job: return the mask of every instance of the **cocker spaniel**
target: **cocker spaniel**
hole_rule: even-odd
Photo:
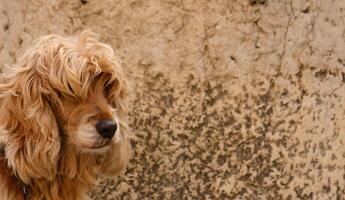
[[[2,69],[0,80],[0,143],[2,147],[0,155],[0,200],[82,200],[87,199],[87,192],[98,176],[118,175],[126,166],[131,155],[130,136],[126,122],[126,107],[123,101],[127,95],[127,84],[118,60],[115,56],[113,50],[109,45],[99,42],[96,35],[90,31],[86,31],[77,36],[71,37],[64,37],[56,35],[49,35],[39,38],[24,54],[16,65]]]

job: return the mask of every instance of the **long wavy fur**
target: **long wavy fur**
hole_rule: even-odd
[[[28,188],[30,199],[39,200],[85,199],[87,191],[91,186],[98,174],[117,175],[124,170],[130,157],[131,150],[129,140],[128,128],[126,124],[126,106],[123,101],[127,95],[127,85],[120,65],[111,47],[98,41],[97,36],[89,30],[75,37],[64,37],[56,35],[48,35],[36,40],[20,59],[17,65],[5,68],[0,76],[0,123],[1,127],[0,134],[0,143],[4,146],[5,156],[0,161],[5,167],[0,169],[0,185],[2,184],[0,199],[24,199],[22,187]],[[97,154],[88,152],[84,152],[67,142],[69,126],[64,124],[64,113],[67,113],[65,99],[75,99],[77,105],[88,98],[91,90],[95,93],[105,91],[108,102],[116,111],[117,120],[120,128],[121,140],[111,144],[111,149],[103,153]],[[92,111],[84,114],[93,115]]]

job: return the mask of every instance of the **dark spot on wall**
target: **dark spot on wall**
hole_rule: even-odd
[[[253,154],[252,151],[253,150],[250,144],[246,143],[243,143],[239,145],[236,151],[236,154],[239,159],[243,161],[247,161],[247,160],[251,159]]]
[[[323,186],[323,190],[325,193],[329,193],[331,189],[330,186],[325,185]]]
[[[217,158],[217,162],[219,165],[223,165],[227,160],[227,156],[223,155],[219,155]]]
[[[23,42],[23,39],[21,38],[18,39],[18,44],[21,46]]]
[[[343,65],[341,66],[344,66],[345,68],[345,60],[343,59],[338,58],[337,61]]]
[[[301,11],[305,14],[311,13],[310,12],[310,8],[308,7],[303,10]]]
[[[9,29],[10,25],[9,24],[5,24],[4,27],[4,31],[7,31]]]
[[[256,5],[263,5],[268,1],[266,0],[249,0],[250,5],[253,5],[251,6]]]
[[[87,2],[87,0],[81,0],[79,1],[83,4],[86,4]]]
[[[327,74],[327,70],[325,69],[321,69],[323,70],[320,70],[315,73],[315,77],[318,78],[322,81],[326,78]]]

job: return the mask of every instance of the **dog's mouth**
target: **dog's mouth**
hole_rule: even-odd
[[[94,150],[99,149],[105,148],[109,146],[111,142],[111,140],[106,140],[99,142],[91,146],[90,149],[96,149]]]
[[[87,152],[94,153],[101,153],[107,150],[111,145],[111,140],[102,140],[102,141],[94,143],[95,144],[85,147],[85,145],[82,149]]]

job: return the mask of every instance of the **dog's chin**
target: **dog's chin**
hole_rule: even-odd
[[[100,144],[86,145],[82,147],[81,146],[81,151],[86,153],[90,153],[101,154],[107,152],[109,149],[110,151],[111,145],[111,140],[109,140]]]

